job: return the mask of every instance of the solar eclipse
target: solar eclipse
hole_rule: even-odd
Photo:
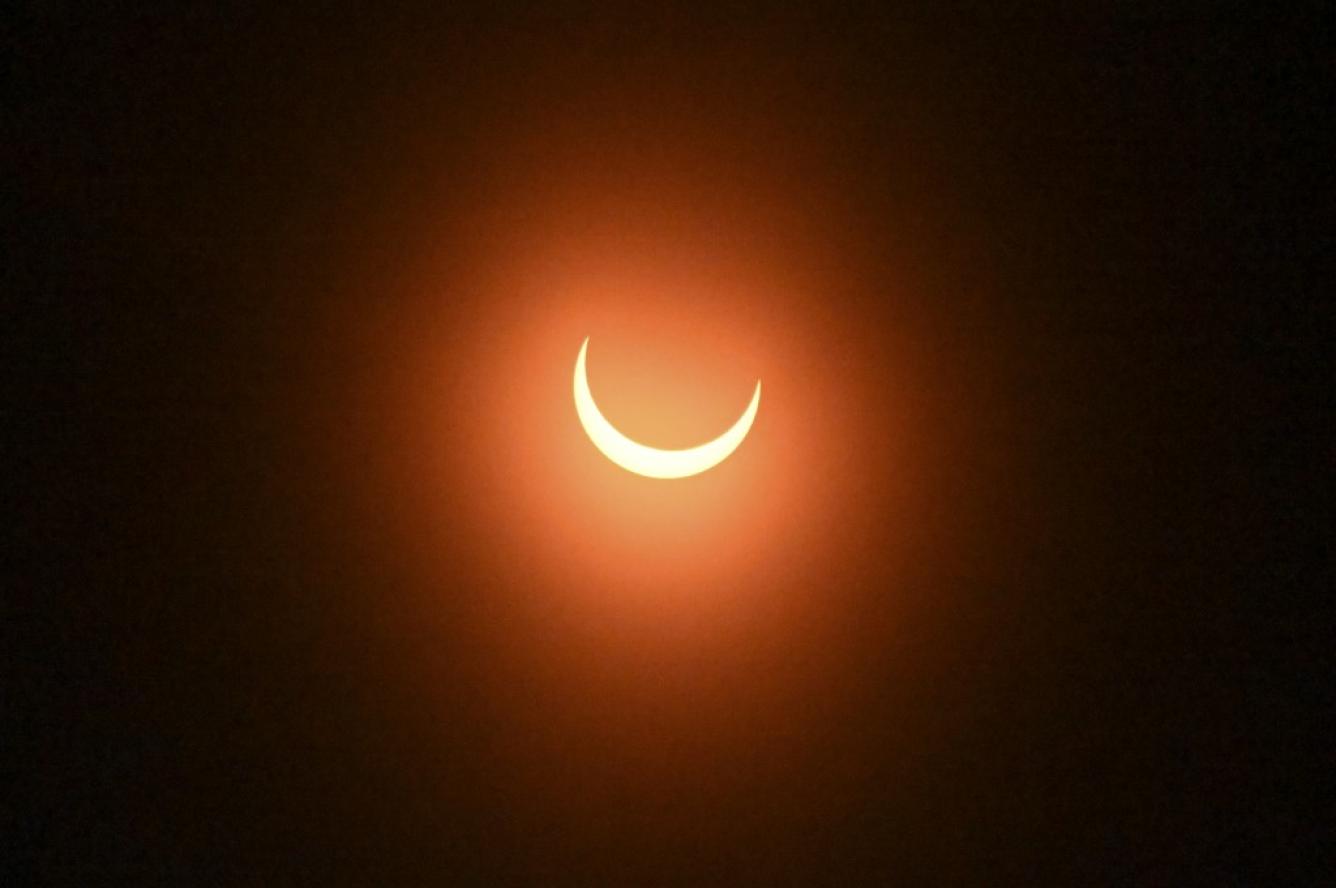
[[[732,454],[746,437],[754,421],[760,402],[761,384],[758,379],[751,401],[743,413],[729,429],[714,439],[690,448],[669,450],[650,447],[630,439],[605,418],[593,398],[587,378],[586,359],[589,338],[586,337],[580,348],[575,367],[573,386],[575,406],[585,432],[602,453],[615,463],[629,471],[651,478],[672,479],[687,477],[701,473],[717,465]]]

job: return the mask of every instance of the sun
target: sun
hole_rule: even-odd
[[[587,380],[586,359],[589,338],[586,337],[580,348],[575,365],[573,387],[576,410],[585,431],[596,447],[614,463],[631,472],[651,478],[670,479],[687,477],[702,473],[715,466],[731,455],[748,435],[758,410],[762,383],[758,380],[751,401],[743,413],[727,431],[710,441],[687,449],[659,449],[640,444],[624,435],[603,416],[592,396]]]

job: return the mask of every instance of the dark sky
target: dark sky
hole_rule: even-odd
[[[1318,426],[1330,407],[1330,309],[1312,275],[1334,220],[1311,207],[1332,182],[1313,130],[1330,109],[1329,60],[1311,44],[1315,15],[1262,20],[1235,4],[1099,4],[1101,11],[1017,12],[950,4],[934,13],[659,9],[639,16],[582,10],[361,9],[310,15],[244,8],[150,13],[127,4],[31,4],[7,23],[5,140],[18,219],[5,237],[7,437],[13,437],[9,555],[19,568],[3,596],[5,798],[0,867],[47,884],[791,883],[798,884],[1304,884],[1331,865],[1330,808],[1317,789],[1331,762],[1316,717],[1330,701],[1330,619],[1300,607],[1302,592],[1330,593],[1331,508],[1301,476],[1333,455]],[[702,733],[723,732],[730,705],[748,753],[737,777],[677,720],[647,721],[641,738],[584,732],[577,718],[534,740],[524,732],[552,706],[540,665],[516,665],[486,604],[497,586],[478,553],[488,530],[462,518],[430,572],[394,549],[408,512],[356,510],[349,477],[385,458],[398,413],[370,382],[396,359],[388,330],[434,317],[440,337],[471,335],[492,297],[462,286],[434,310],[408,278],[431,261],[470,279],[492,229],[476,213],[550,146],[561,143],[567,170],[606,164],[725,189],[794,176],[790,197],[860,269],[819,308],[860,333],[848,353],[867,379],[908,337],[923,373],[859,421],[912,401],[940,455],[909,518],[869,487],[858,562],[824,578],[858,632],[835,701],[786,745],[744,704],[746,668],[703,706]],[[420,626],[408,604],[429,593],[441,601],[437,622]],[[732,146],[718,170],[689,160],[700,146]],[[641,146],[653,164],[597,144],[606,133]],[[904,520],[917,527],[907,574],[900,565]],[[887,599],[915,602],[890,634]],[[576,791],[538,790],[568,770]]]

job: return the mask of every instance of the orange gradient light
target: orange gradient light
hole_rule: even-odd
[[[376,591],[346,605],[390,636],[404,686],[412,688],[424,738],[449,730],[462,693],[485,699],[475,716],[503,792],[525,801],[517,821],[538,835],[587,820],[584,806],[610,792],[677,799],[685,812],[702,792],[741,797],[823,745],[824,730],[861,705],[859,675],[890,660],[914,666],[941,644],[913,621],[944,612],[946,594],[927,572],[939,550],[970,564],[954,533],[955,425],[979,410],[939,410],[967,353],[930,311],[953,294],[914,263],[917,239],[869,244],[857,236],[871,211],[848,193],[839,160],[848,144],[788,113],[760,121],[695,106],[657,102],[655,114],[608,115],[599,94],[480,125],[458,163],[435,172],[440,186],[387,209],[374,251],[340,274],[305,377],[342,408],[297,425],[324,467],[322,486],[340,492],[339,509],[324,508],[348,570]]]

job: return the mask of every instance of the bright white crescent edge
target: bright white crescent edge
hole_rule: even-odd
[[[592,397],[586,374],[586,354],[590,337],[586,337],[579,351],[575,366],[573,386],[576,410],[585,432],[600,451],[616,464],[630,471],[647,477],[667,479],[685,477],[701,473],[715,466],[731,455],[747,435],[754,421],[759,405],[762,384],[758,381],[749,405],[736,422],[717,438],[697,446],[685,449],[658,449],[641,444],[625,436],[604,417]]]

